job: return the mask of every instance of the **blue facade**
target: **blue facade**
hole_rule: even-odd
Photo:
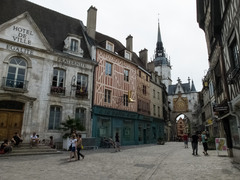
[[[99,145],[101,140],[104,137],[115,139],[116,132],[118,132],[120,137],[120,141],[121,145],[136,145],[141,144],[156,143],[158,138],[160,137],[164,138],[164,123],[163,119],[159,119],[147,116],[141,115],[135,112],[125,111],[108,108],[97,106],[93,106],[92,136],[95,137],[99,140]]]

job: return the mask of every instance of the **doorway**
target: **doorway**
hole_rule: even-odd
[[[0,141],[6,139],[10,140],[13,136],[15,132],[19,132],[17,133],[21,134],[22,125],[23,117],[23,108],[24,104],[22,103],[17,102],[13,101],[1,101],[0,104]]]
[[[147,134],[146,136],[147,132],[146,134],[146,129],[143,129],[143,143],[146,144],[147,142]]]

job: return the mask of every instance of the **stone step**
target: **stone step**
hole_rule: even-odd
[[[43,155],[52,154],[56,154],[63,153],[59,151],[45,152],[33,152],[27,151],[29,152],[25,152],[13,153],[14,152],[4,154],[0,154],[0,159],[2,157],[17,156],[21,156],[36,155]]]
[[[30,147],[30,144],[28,143],[23,143],[22,145],[21,143],[19,147],[14,147],[13,145],[13,149],[12,152],[4,154],[0,154],[0,157],[15,156],[31,155],[35,155],[50,154],[54,154],[61,153],[61,151],[59,151],[56,149],[52,149],[52,148],[48,146],[43,144],[39,144],[37,148],[37,146]]]
[[[21,145],[20,143],[18,147],[30,147],[30,144],[28,143],[21,143]],[[49,145],[45,144],[40,144],[42,143],[38,144],[39,147],[45,147]],[[15,146],[11,145],[14,147],[17,147]],[[36,145],[32,146],[35,147]]]
[[[16,149],[16,148],[12,150],[12,153],[29,152],[51,152],[56,151],[56,149],[48,148],[27,148],[29,149],[20,148]]]
[[[51,147],[47,146],[36,146],[30,147],[29,145],[27,146],[19,146],[17,147],[13,146],[13,150],[26,149],[53,149]]]

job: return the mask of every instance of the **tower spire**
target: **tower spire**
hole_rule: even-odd
[[[164,49],[162,41],[160,29],[160,25],[159,18],[158,19],[158,32],[157,41],[155,54],[155,58],[160,57],[165,57]]]
[[[196,90],[193,80],[192,81],[191,92],[196,92]]]
[[[159,17],[158,20],[158,35],[157,42],[162,42],[161,37],[160,28]]]

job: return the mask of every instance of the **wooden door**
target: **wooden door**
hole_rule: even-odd
[[[9,139],[10,140],[13,136],[15,132],[19,132],[17,133],[21,134],[22,122],[23,116],[23,112],[13,111],[4,111],[0,110],[0,139],[1,141],[5,139]]]

